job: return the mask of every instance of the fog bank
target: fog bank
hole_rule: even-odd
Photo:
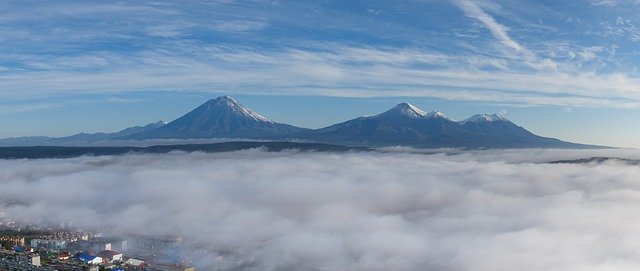
[[[339,153],[265,152],[258,149],[228,153],[174,153],[159,155],[134,155],[31,160],[0,160],[0,199],[8,216],[29,222],[71,221],[76,226],[118,233],[140,233],[154,235],[182,235],[190,248],[208,244],[234,253],[220,257],[210,250],[205,257],[195,259],[197,265],[206,270],[640,270],[640,172],[640,167],[615,162],[580,164],[543,164],[539,162],[595,156],[617,156],[623,158],[640,158],[640,154],[633,150],[527,150],[478,151],[428,155],[395,151],[387,152]],[[28,203],[7,205],[10,201]]]

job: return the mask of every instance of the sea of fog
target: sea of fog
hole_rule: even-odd
[[[182,255],[198,254],[192,259],[200,270],[640,270],[640,167],[621,160],[588,163],[550,164],[545,162],[598,156],[640,159],[638,150],[548,150],[424,151],[389,147],[380,152],[319,153],[290,151],[268,152],[258,149],[216,154],[178,152],[159,155],[134,155],[28,160],[0,160],[0,204],[7,216],[28,223],[52,223],[69,222],[78,227],[116,234],[139,233],[148,235],[184,237]],[[216,249],[194,252],[204,247]]]

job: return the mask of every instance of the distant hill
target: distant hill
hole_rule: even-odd
[[[159,122],[152,123],[142,126],[133,126],[114,133],[105,133],[101,132],[97,133],[81,133],[70,136],[57,138],[53,137],[35,136],[0,139],[0,146],[56,146],[79,145],[84,145],[89,146],[111,141],[124,139],[133,135],[142,133],[159,128],[167,124],[165,121],[157,121]]]
[[[143,147],[106,147],[88,146],[84,147],[66,146],[30,146],[8,147],[0,147],[0,159],[33,159],[56,158],[70,158],[82,156],[98,156],[111,155],[134,154],[155,154],[168,153],[172,151],[199,152],[214,153],[236,151],[250,149],[261,148],[267,151],[277,151],[290,150],[303,151],[326,152],[363,151],[368,151],[368,149],[316,143],[274,142],[226,142],[222,143],[202,144],[172,145],[167,145]]]
[[[386,111],[377,115],[360,117],[323,128],[313,130],[273,121],[245,107],[229,96],[223,96],[208,101],[175,120],[168,123],[162,121],[142,126],[131,127],[115,133],[83,133],[61,138],[35,137],[12,138],[0,140],[0,146],[51,146],[80,145],[93,146],[96,142],[125,141],[187,139],[236,139],[278,141],[299,141],[362,147],[405,146],[424,148],[452,147],[457,148],[597,148],[598,146],[583,145],[537,135],[499,115],[478,114],[462,121],[454,121],[438,111],[426,112],[408,103],[401,103]]]

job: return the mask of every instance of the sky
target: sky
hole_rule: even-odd
[[[640,148],[640,80],[638,47],[640,40],[640,2],[632,0],[586,0],[582,1],[506,0],[304,1],[249,0],[177,1],[0,1],[0,137],[37,135],[62,136],[80,132],[115,131],[131,126],[176,118],[209,99],[228,94],[259,113],[275,120],[309,128],[318,128],[359,116],[379,113],[402,101],[407,101],[427,111],[439,110],[458,121],[477,113],[500,113],[537,134],[583,143]]]

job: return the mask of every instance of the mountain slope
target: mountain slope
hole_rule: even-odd
[[[581,145],[562,141],[557,139],[542,137],[532,133],[524,128],[515,124],[509,120],[496,114],[478,114],[459,122],[462,128],[476,135],[475,136],[474,144],[478,146],[487,147],[578,147]]]
[[[401,103],[387,111],[377,115],[361,117],[306,133],[302,137],[320,142],[328,142],[362,146],[410,145],[419,146],[448,146],[453,145],[471,135],[463,129],[456,122],[451,120],[441,113],[436,111],[428,113],[408,103]]]
[[[275,137],[305,130],[301,128],[286,124],[275,122],[243,106],[239,102],[228,96],[223,96],[208,101],[185,115],[157,129],[143,133],[137,134],[130,137],[137,139],[166,139],[170,138],[181,139],[208,138],[247,138],[262,139]]]
[[[160,121],[148,124],[144,126],[136,126],[130,127],[120,131],[113,133],[81,133],[74,135],[66,137],[51,139],[54,141],[88,141],[111,140],[116,140],[125,138],[125,137],[154,130],[167,124],[165,121]]]
[[[21,137],[1,139],[0,142],[0,146],[35,146],[54,145],[52,146],[61,145],[91,145],[97,142],[109,141],[122,139],[129,136],[150,131],[165,125],[167,123],[163,121],[159,121],[157,122],[148,124],[144,126],[135,126],[127,128],[117,132],[111,133],[97,132],[99,133],[80,133],[73,135],[60,138],[39,136],[33,137]]]
[[[298,137],[318,142],[359,146],[388,146],[399,145],[436,148],[444,147],[483,148],[527,148],[538,147],[569,148],[588,147],[588,146],[566,142],[556,139],[543,137],[536,135],[500,116],[483,114],[477,115],[460,122],[453,121],[440,112],[434,111],[428,113],[408,103],[401,103],[387,111],[377,115],[361,117],[320,129],[301,133]]]

